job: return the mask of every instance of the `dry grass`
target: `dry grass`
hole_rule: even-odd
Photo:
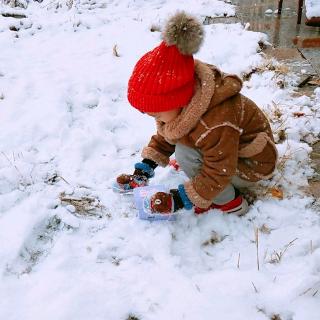
[[[252,70],[251,72],[247,74],[243,74],[242,76],[245,81],[251,79],[249,78],[253,75],[252,74],[256,73],[260,74],[267,71],[273,71],[275,74],[273,78],[276,79],[280,76],[282,76],[288,74],[290,70],[289,69],[287,65],[279,63],[279,62],[273,59],[266,59],[261,65],[253,69]],[[283,79],[281,79],[277,81],[278,86],[282,88],[283,88],[285,84]]]
[[[271,320],[282,320],[282,319],[279,314],[274,314],[272,313],[271,315],[267,313],[265,309],[261,308],[257,308],[258,312],[260,312],[264,314],[266,316]]]
[[[294,243],[298,238],[295,238],[295,239],[291,241],[282,248],[284,249],[281,249],[272,253],[268,262],[272,264],[280,263],[281,262],[283,257],[285,253]]]
[[[320,282],[320,281],[316,282],[313,286],[308,288],[298,295],[300,296],[307,295],[305,294],[310,293],[311,296],[314,297],[318,294],[319,290]]]
[[[282,119],[284,115],[283,110],[283,106],[272,101],[270,108],[268,111],[264,110],[264,112],[266,116],[269,121],[273,126],[273,133],[275,140],[277,143],[282,142],[286,140],[286,136],[285,129],[286,131],[287,118]]]
[[[283,64],[280,63],[273,59],[266,59],[262,65],[257,68],[257,72],[262,73],[266,71],[273,71],[277,74],[279,75],[280,74],[284,75],[289,73],[289,69],[287,65]]]
[[[255,237],[256,251],[256,256],[257,268],[258,272],[260,270],[259,253],[259,230],[258,228],[254,228]]]
[[[101,217],[104,215],[108,215],[106,216],[111,217],[110,213],[106,214],[105,209],[106,209],[101,203],[99,199],[92,197],[87,196],[83,196],[79,198],[70,195],[66,195],[65,192],[62,192],[59,197],[60,200],[62,205],[70,205],[74,207],[75,211],[75,213],[81,216],[92,217]]]
[[[279,199],[283,199],[285,197],[285,193],[283,189],[282,190],[282,185],[284,181],[290,184],[290,182],[285,176],[285,168],[287,164],[288,161],[294,159],[295,154],[305,149],[301,147],[296,149],[297,150],[292,151],[289,143],[287,141],[287,144],[286,149],[284,153],[281,157],[279,157],[277,164],[277,171],[279,172],[279,176],[275,179],[273,179],[271,184],[269,186],[262,194],[262,196],[264,196],[271,195],[271,196]]]
[[[116,43],[113,47],[113,55],[116,57],[120,57],[120,53],[119,55],[117,44]]]
[[[32,175],[31,176],[31,172],[29,177],[24,176],[16,164],[17,159],[16,158],[14,153],[12,153],[12,159],[5,153],[2,151],[1,153],[2,155],[6,160],[9,164],[16,172],[19,178],[19,183],[23,188],[23,189],[35,183],[34,182]],[[18,152],[18,159],[20,158],[20,154]],[[22,156],[23,158],[23,155]]]
[[[272,230],[273,229],[271,229],[265,224],[263,224],[259,229],[260,232],[264,234],[270,234]]]
[[[294,118],[304,118],[307,124],[310,120],[318,117],[318,113],[320,109],[316,109],[310,108],[306,114],[300,107],[300,112],[298,106],[289,104],[282,104],[272,101],[269,106],[268,110],[264,110],[264,112],[269,121],[272,125],[272,129],[275,139],[276,143],[282,142],[286,140],[286,134],[285,132],[288,126],[288,120]],[[306,134],[301,137],[301,141],[304,141],[309,144],[318,140],[317,136],[311,132],[307,132]]]
[[[213,231],[212,230],[210,238],[202,243],[202,246],[206,246],[213,245],[217,243],[219,243],[224,240],[227,236],[223,236],[221,237],[217,232]]]

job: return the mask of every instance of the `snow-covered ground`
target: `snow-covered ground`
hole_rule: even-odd
[[[313,199],[303,193],[308,179],[313,173],[309,162],[310,144],[320,137],[320,89],[316,89],[313,97],[292,97],[295,76],[284,73],[284,68],[273,61],[266,61],[260,52],[258,42],[266,42],[265,34],[251,32],[239,24],[217,24],[205,26],[206,36],[203,47],[196,57],[220,67],[225,71],[244,75],[257,70],[244,85],[243,92],[259,104],[270,118],[280,154],[279,168],[273,180],[257,187],[258,198],[245,217],[226,216],[215,210],[206,215],[196,217],[190,212],[182,212],[177,222],[154,223],[138,220],[131,196],[113,194],[111,187],[115,177],[122,172],[132,172],[133,164],[140,160],[140,152],[155,129],[153,120],[131,108],[126,99],[127,80],[137,59],[159,43],[159,32],[150,32],[164,22],[170,13],[182,8],[204,20],[205,16],[234,15],[234,7],[221,1],[107,0],[69,2],[49,1],[31,4],[25,9],[12,9],[2,4],[0,13],[23,13],[27,18],[0,17],[0,312],[0,319],[116,320],[121,319],[216,319],[237,320],[250,319],[319,320],[320,304],[320,219]],[[169,169],[158,168],[153,183],[176,187],[186,176]]]
[[[306,9],[306,15],[308,19],[311,19],[313,17],[320,17],[320,4],[319,0],[307,0],[305,1]]]

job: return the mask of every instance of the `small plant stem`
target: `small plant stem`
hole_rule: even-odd
[[[253,286],[256,293],[258,293],[258,291],[254,283],[252,282],[251,282]]]
[[[255,236],[256,250],[257,266],[258,271],[260,270],[259,257],[259,229],[257,228],[255,228]]]

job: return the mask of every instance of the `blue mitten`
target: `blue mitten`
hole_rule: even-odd
[[[151,196],[150,201],[150,210],[155,213],[168,214],[178,211],[180,209],[184,208],[188,210],[192,209],[193,205],[189,199],[186,193],[183,185],[182,184],[176,189],[171,189],[169,193],[162,192],[158,192]]]
[[[116,182],[114,186],[114,189],[120,192],[127,193],[127,192],[131,192],[134,188],[146,186],[148,184],[148,180],[154,176],[154,168],[152,168],[152,162],[151,164],[144,162],[140,162],[135,164],[135,170],[133,174],[122,174],[117,177]]]

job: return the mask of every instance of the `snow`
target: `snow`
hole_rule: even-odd
[[[306,15],[308,19],[311,19],[313,17],[320,17],[320,2],[317,0],[307,0],[305,1],[306,11]]]
[[[227,216],[213,209],[209,214],[197,217],[191,212],[182,212],[176,222],[151,223],[137,219],[132,197],[113,193],[111,187],[115,177],[122,172],[131,172],[134,163],[140,160],[140,152],[156,129],[153,120],[130,107],[126,99],[126,89],[128,78],[137,59],[160,42],[159,32],[150,32],[151,25],[161,25],[177,8],[183,8],[203,20],[207,16],[234,15],[234,7],[221,1],[110,1],[75,1],[70,11],[64,2],[29,3],[27,9],[12,9],[2,4],[1,12],[24,13],[28,18],[20,19],[0,16],[0,42],[1,48],[0,71],[0,268],[1,272],[0,299],[1,319],[94,319],[127,319],[131,316],[142,319],[268,319],[277,314],[284,320],[319,319],[320,238],[319,214],[311,198],[302,191],[313,173],[309,159],[310,148],[308,144],[316,141],[320,133],[319,109],[320,103],[320,89],[316,89],[313,97],[293,98],[294,77],[271,69],[256,73],[244,84],[243,93],[258,103],[269,117],[278,145],[280,165],[273,180],[262,183],[257,187],[259,197],[245,217]],[[216,24],[205,26],[205,42],[196,58],[215,64],[226,72],[244,75],[266,64],[257,44],[268,40],[264,34],[249,31],[240,24]],[[153,183],[175,187],[186,179],[184,175],[171,169],[157,168]],[[280,186],[284,193],[283,201],[271,196],[266,189]],[[259,271],[257,267],[255,231],[259,227]],[[76,200],[86,198],[84,214]],[[288,138],[283,142],[279,136],[282,129]],[[283,90],[276,84],[281,80],[286,84]],[[120,57],[112,55],[115,44]],[[10,25],[20,30],[11,32]]]

